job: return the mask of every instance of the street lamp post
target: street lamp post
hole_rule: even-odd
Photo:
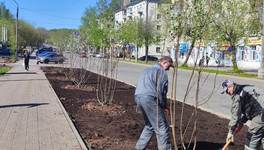
[[[262,42],[261,51],[261,55],[260,60],[261,58],[260,67],[258,70],[258,78],[263,79],[264,79],[264,27],[262,30],[262,35],[263,33],[262,38]]]
[[[261,55],[260,60],[261,58],[260,67],[258,70],[258,78],[263,79],[264,79],[264,3],[262,7],[261,19],[262,19],[261,21],[263,26],[262,31],[262,42]]]
[[[18,6],[18,2],[17,4],[16,0],[12,0],[16,3],[17,7],[16,18],[16,42],[15,40],[16,44],[15,42],[16,46],[16,51],[15,52],[17,57],[18,55],[18,10],[19,12]]]

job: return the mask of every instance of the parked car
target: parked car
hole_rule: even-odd
[[[38,51],[37,49],[36,56],[37,56],[42,53],[45,52],[53,52],[53,48],[51,47],[44,47],[40,48]]]
[[[105,56],[105,54],[104,53],[100,53],[95,56],[98,58],[104,58]]]
[[[63,63],[65,61],[65,57],[61,56],[63,55],[57,54],[48,54],[42,57],[40,57],[40,63],[43,63],[48,64],[50,62],[55,62],[56,64],[59,63]]]
[[[41,57],[43,57],[48,54],[56,54],[56,52],[43,51],[43,52],[38,54],[37,56],[36,54],[36,59],[39,60],[40,60]]]
[[[157,61],[158,59],[158,58],[154,56],[150,56],[149,54],[148,59],[148,60],[153,61]],[[145,61],[146,57],[147,56],[143,56],[139,58],[141,61]]]
[[[93,55],[93,57],[96,57],[99,53],[94,52]]]
[[[79,54],[80,57],[86,57],[86,52],[85,51],[81,51]]]
[[[90,57],[94,57],[95,52],[91,51],[90,50],[89,55]]]

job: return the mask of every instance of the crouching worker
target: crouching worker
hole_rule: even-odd
[[[145,69],[141,75],[138,82],[135,93],[135,100],[139,109],[140,109],[142,115],[145,123],[145,126],[135,147],[136,150],[142,150],[146,148],[151,138],[154,133],[156,134],[158,149],[171,150],[171,145],[169,133],[169,127],[165,117],[165,113],[164,112],[167,107],[167,101],[166,96],[168,89],[168,79],[166,71],[173,67],[173,62],[171,58],[167,56],[163,56],[158,63],[150,67]],[[157,125],[157,118],[158,120],[158,128]],[[157,105],[159,106],[157,110]],[[158,115],[156,114],[158,110]],[[158,98],[158,105],[157,103]]]
[[[230,138],[233,143],[234,141],[234,133],[238,131],[242,126],[245,123],[249,120],[251,120],[251,124],[248,130],[246,137],[245,150],[256,150],[259,148],[263,150],[264,148],[264,117],[263,113],[264,99],[264,92],[261,90],[253,86],[249,85],[240,85],[235,83],[231,80],[225,80],[222,84],[223,89],[222,94],[226,93],[231,96],[232,103],[231,114],[232,114],[231,119],[228,126],[229,129],[226,141],[228,141]]]

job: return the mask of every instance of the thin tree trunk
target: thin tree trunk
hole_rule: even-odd
[[[191,54],[194,47],[195,41],[197,40],[193,39],[191,45],[191,47],[188,52],[185,60],[183,64],[186,65],[187,65],[187,63]]]
[[[235,44],[233,43],[230,44],[232,49],[231,55],[232,53],[232,57],[233,69],[234,73],[238,68],[236,59],[236,55]]]

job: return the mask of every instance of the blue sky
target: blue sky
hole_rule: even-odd
[[[43,27],[48,30],[53,29],[59,29],[63,28],[74,29],[78,29],[81,24],[81,18],[86,8],[93,7],[96,5],[97,0],[16,0],[19,6],[19,20],[23,20],[30,24],[34,27],[36,28]],[[9,9],[15,18],[16,16],[16,12],[17,6],[14,0],[0,0],[0,2],[3,2],[7,9]]]

